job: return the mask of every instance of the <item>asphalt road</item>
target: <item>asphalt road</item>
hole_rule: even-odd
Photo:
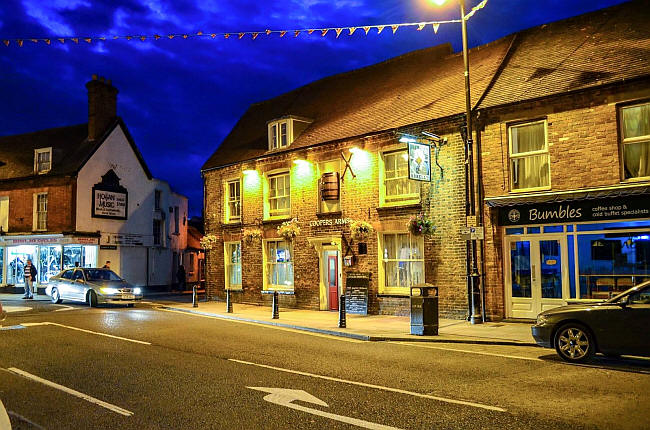
[[[527,347],[424,343],[366,342],[160,310],[153,304],[141,304],[134,308],[110,308],[90,309],[81,305],[60,306],[32,302],[27,311],[10,313],[0,332],[0,396],[14,429],[350,429],[355,428],[384,429],[563,429],[597,428],[630,429],[648,428],[647,408],[650,398],[650,361],[638,359],[611,360],[602,358],[587,366],[565,365],[549,350]]]

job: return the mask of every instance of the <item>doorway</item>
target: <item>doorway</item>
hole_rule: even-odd
[[[341,289],[340,286],[341,275],[340,270],[340,253],[336,247],[323,247],[321,258],[321,284],[324,288],[327,302],[327,307],[326,309],[334,311],[338,310],[339,306],[338,302]]]
[[[506,239],[505,268],[507,317],[534,319],[542,311],[563,305],[569,296],[568,285],[567,256],[566,238],[561,236],[542,235],[535,237],[512,237]]]

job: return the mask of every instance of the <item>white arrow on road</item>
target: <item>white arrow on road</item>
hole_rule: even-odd
[[[357,426],[373,430],[401,430],[395,427],[387,426],[358,419],[326,412],[294,404],[293,401],[300,401],[314,404],[326,407],[330,407],[326,403],[312,395],[302,390],[298,390],[279,388],[257,387],[247,387],[247,388],[264,392],[271,393],[263,397],[265,401],[315,415]]]

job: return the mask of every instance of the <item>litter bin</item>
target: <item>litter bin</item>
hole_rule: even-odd
[[[438,335],[439,319],[438,287],[427,284],[423,284],[415,287],[411,287],[410,302],[410,311],[411,335]]]

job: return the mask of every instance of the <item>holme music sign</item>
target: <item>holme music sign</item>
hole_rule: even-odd
[[[119,184],[120,179],[112,169],[102,176],[102,181],[92,187],[92,217],[123,220],[127,220],[128,208],[128,193],[126,189]]]
[[[648,202],[648,196],[630,196],[624,197],[571,201],[559,203],[547,203],[520,205],[499,208],[499,225],[516,225],[562,223],[624,219],[646,218],[650,217],[650,206]]]

